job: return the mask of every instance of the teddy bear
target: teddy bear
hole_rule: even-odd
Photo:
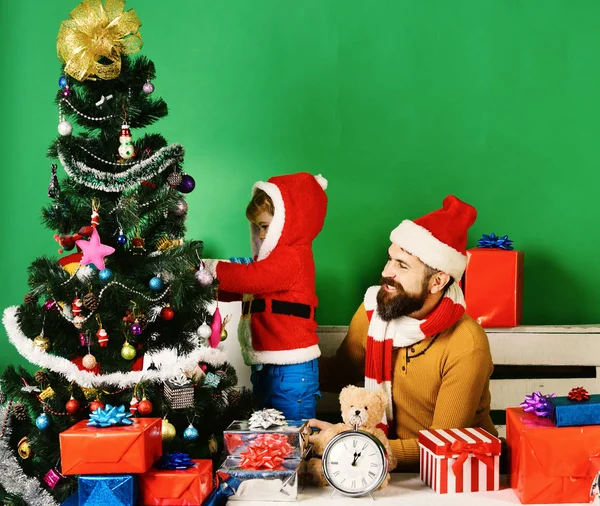
[[[325,448],[332,438],[341,432],[354,429],[354,424],[358,425],[357,429],[373,434],[385,447],[388,457],[389,471],[395,469],[397,462],[396,458],[391,449],[388,438],[380,428],[376,427],[382,420],[388,401],[386,393],[382,390],[370,390],[350,385],[342,389],[339,397],[343,422],[334,425],[310,437],[310,441],[313,445],[313,451],[315,455],[322,456]],[[308,463],[308,471],[315,485],[324,486],[328,484],[323,473],[321,458],[311,458]],[[390,477],[388,472],[387,478],[380,487],[383,488],[388,484]]]

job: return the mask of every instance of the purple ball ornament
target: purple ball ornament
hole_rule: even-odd
[[[137,336],[141,334],[143,330],[140,324],[137,321],[132,324],[131,329],[132,334]]]
[[[181,182],[178,186],[177,188],[180,192],[185,193],[190,193],[194,190],[195,186],[195,181],[193,177],[187,174],[182,174],[182,178]]]
[[[63,90],[62,95],[65,97],[69,97],[72,93],[72,91],[68,85],[66,85]]]

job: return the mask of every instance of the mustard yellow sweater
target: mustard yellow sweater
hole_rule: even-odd
[[[435,337],[424,340],[410,347],[395,348],[393,354],[392,392],[394,408],[394,420],[389,434],[391,447],[397,458],[399,470],[413,471],[419,467],[418,431],[433,428],[480,427],[494,435],[498,435],[490,417],[490,403],[489,380],[493,366],[487,335],[481,326],[466,314],[454,326]],[[347,384],[357,384],[364,380],[366,344],[369,323],[364,306],[360,306],[352,319],[348,333],[335,356],[319,359],[321,391],[338,392]]]

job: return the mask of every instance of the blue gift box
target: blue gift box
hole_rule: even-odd
[[[78,486],[79,506],[135,506],[137,499],[137,484],[134,475],[81,475],[78,479]]]
[[[600,425],[600,395],[591,395],[589,400],[585,401],[573,401],[565,397],[548,398],[549,418],[554,422],[557,427],[582,426],[589,425]]]

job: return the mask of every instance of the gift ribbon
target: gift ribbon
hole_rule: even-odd
[[[221,473],[217,473],[216,480],[217,478],[217,487],[213,489],[209,496],[205,500],[202,504],[202,506],[224,506],[232,495],[234,495],[242,481],[233,476],[225,475],[221,475]]]
[[[482,238],[478,240],[478,248],[490,248],[508,250],[514,250],[513,244],[512,246],[513,241],[509,239],[507,235],[500,237],[493,233],[490,234],[482,234]]]
[[[454,455],[459,454],[452,466],[452,470],[458,482],[463,480],[463,466],[467,458],[472,455],[485,465],[488,470],[492,467],[494,462],[492,454],[493,452],[493,444],[484,442],[468,443],[456,440],[448,447],[446,449],[445,457],[451,457]]]
[[[534,392],[530,395],[526,395],[524,401],[520,405],[526,413],[532,413],[540,417],[548,418],[549,414],[549,408],[547,398],[555,397],[554,393],[548,395],[544,395],[539,392]]]
[[[279,434],[261,434],[248,445],[248,449],[240,454],[241,459],[240,466],[244,469],[260,470],[263,469],[273,470],[278,468],[286,457],[292,452],[293,446],[289,444],[286,436]]]

